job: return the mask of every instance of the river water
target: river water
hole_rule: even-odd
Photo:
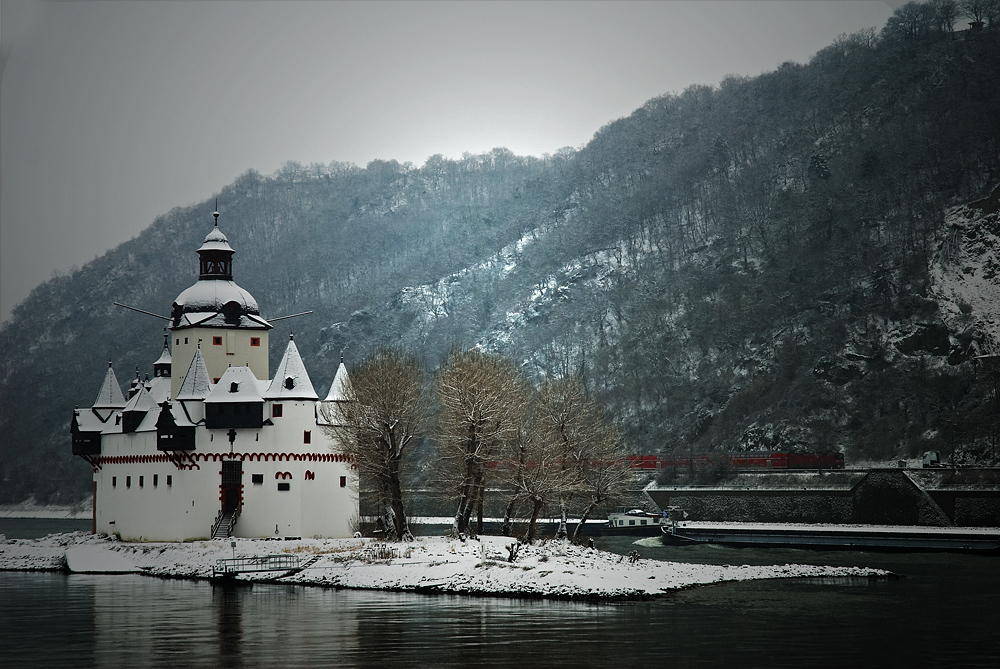
[[[321,667],[472,667],[481,666],[846,667],[869,666],[1000,667],[1000,558],[949,554],[891,554],[780,549],[733,549],[715,546],[665,547],[647,538],[636,545],[634,537],[604,537],[597,547],[622,553],[637,550],[646,558],[720,564],[856,564],[890,569],[903,577],[891,580],[843,579],[797,579],[728,584],[696,588],[648,602],[592,603],[335,590],[312,587],[257,584],[251,588],[221,589],[204,582],[160,579],[136,575],[119,576],[0,571],[0,667]]]

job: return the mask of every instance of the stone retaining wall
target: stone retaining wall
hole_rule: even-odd
[[[713,488],[653,488],[645,491],[660,508],[672,505],[680,507],[689,514],[688,520],[748,522],[777,522],[952,526],[1000,526],[1000,489],[963,489],[925,490],[904,470],[885,469],[871,471],[853,486],[840,488],[759,488],[737,489]]]

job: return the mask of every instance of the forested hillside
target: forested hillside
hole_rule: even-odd
[[[455,160],[432,157],[421,167],[378,160],[366,166],[289,164],[270,177],[249,171],[217,195],[221,227],[236,250],[234,278],[257,298],[265,318],[312,310],[313,314],[277,322],[271,338],[274,362],[291,330],[319,392],[326,393],[342,351],[350,365],[383,343],[402,345],[434,369],[452,347],[478,345],[507,354],[535,378],[580,371],[591,394],[622,423],[632,451],[792,448],[845,451],[848,463],[938,450],[969,460],[997,458],[1000,374],[986,355],[1000,350],[1000,86],[1000,31],[992,26],[975,33],[901,29],[897,20],[882,30],[841,37],[806,64],[785,63],[774,72],[660,97],[598,131],[588,145],[542,158],[518,157],[503,149]],[[0,501],[70,502],[89,494],[90,467],[71,456],[68,428],[72,407],[92,404],[110,358],[123,384],[159,356],[163,321],[113,306],[114,301],[166,315],[175,296],[197,279],[196,249],[212,225],[215,193],[201,205],[173,210],[106,255],[37,287],[0,331]]]

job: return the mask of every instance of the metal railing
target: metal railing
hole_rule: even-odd
[[[231,536],[235,524],[240,514],[240,509],[239,507],[234,510],[227,512],[224,510],[220,510],[213,523],[210,533],[210,538],[227,538]],[[230,514],[228,521],[225,528],[225,536],[216,534],[225,520],[228,512]]]
[[[301,566],[300,558],[296,555],[286,554],[274,554],[270,555],[218,559],[213,569],[213,576],[223,576],[254,572],[299,570]]]

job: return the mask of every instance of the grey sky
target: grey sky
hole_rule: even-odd
[[[376,157],[421,165],[433,153],[453,157],[504,146],[519,154],[539,155],[585,144],[601,126],[634,110],[654,95],[682,90],[693,83],[716,83],[728,73],[755,75],[788,60],[803,62],[839,34],[882,25],[900,0],[757,0],[674,2],[363,2],[37,2],[0,0],[0,47],[3,69],[0,84],[0,318],[5,319],[34,286],[129,239],[171,208],[205,200],[250,167],[268,175],[286,161],[312,162],[349,161],[363,166]]]

